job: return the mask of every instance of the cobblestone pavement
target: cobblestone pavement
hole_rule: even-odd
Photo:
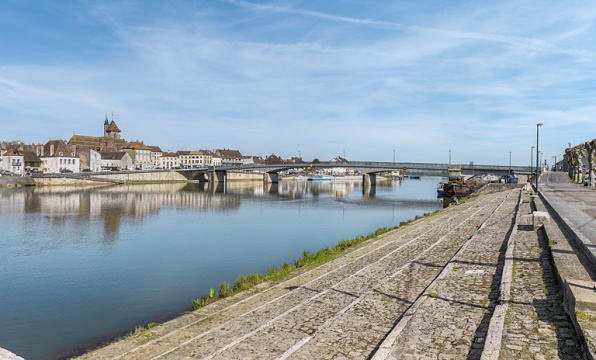
[[[584,359],[571,321],[566,314],[561,304],[561,295],[555,281],[552,265],[550,260],[548,244],[542,231],[534,232],[532,222],[532,209],[527,193],[520,210],[521,218],[515,240],[515,245],[513,253],[513,280],[511,286],[511,297],[505,319],[499,359]]]
[[[510,196],[488,221],[484,226],[449,263],[440,276],[427,290],[416,308],[409,311],[410,318],[404,317],[408,322],[400,327],[399,322],[396,327],[397,335],[392,342],[389,355],[377,358],[398,359],[453,359],[480,358],[483,347],[483,343],[490,319],[489,312],[497,298],[501,272],[502,254],[515,217],[519,198],[519,191],[508,192]]]
[[[331,262],[278,283],[263,284],[234,298],[220,301],[137,336],[85,355],[81,359],[192,359],[196,358],[233,359],[279,359],[367,358],[408,308],[415,302],[457,252],[461,252],[444,282],[434,290],[439,295],[431,302],[445,305],[443,320],[460,323],[458,312],[447,311],[452,304],[459,304],[480,314],[479,323],[487,305],[483,300],[490,292],[492,276],[504,236],[509,230],[519,191],[513,191],[487,195],[446,210],[435,216],[417,221],[413,224],[370,241]],[[459,291],[470,287],[474,283],[485,290],[482,294],[459,295]],[[473,339],[478,323],[470,324]],[[492,231],[500,234],[491,237]]]

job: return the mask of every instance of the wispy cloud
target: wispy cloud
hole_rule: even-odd
[[[524,37],[496,34],[491,34],[476,32],[465,32],[447,29],[433,28],[411,25],[406,25],[399,23],[387,21],[340,16],[309,10],[285,7],[257,4],[240,0],[220,0],[223,2],[239,6],[250,9],[295,14],[309,16],[332,21],[342,22],[359,25],[366,25],[398,30],[427,33],[442,36],[471,40],[478,40],[496,42],[525,47],[539,51],[558,53],[584,57],[593,58],[596,53],[592,51],[583,49],[562,49],[545,41],[535,38]]]

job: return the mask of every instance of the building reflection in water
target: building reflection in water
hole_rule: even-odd
[[[117,239],[122,223],[128,221],[143,221],[162,210],[167,209],[198,211],[228,212],[237,210],[240,206],[243,198],[260,198],[264,201],[277,201],[285,199],[294,199],[315,198],[325,195],[340,201],[358,188],[362,190],[363,199],[375,197],[376,187],[399,187],[399,181],[383,181],[372,187],[363,187],[360,181],[337,181],[323,182],[285,181],[275,184],[267,184],[256,182],[228,182],[224,188],[224,183],[183,183],[123,185],[99,187],[61,187],[57,186],[7,189],[0,190],[0,215],[10,212],[14,216],[16,212],[24,216],[28,213],[38,213],[55,225],[75,225],[86,226],[91,221],[103,221],[104,244],[108,245]]]

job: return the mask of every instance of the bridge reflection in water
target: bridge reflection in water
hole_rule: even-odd
[[[314,182],[284,181],[274,184],[259,182],[199,183],[142,184],[99,187],[49,187],[0,189],[0,265],[0,282],[4,296],[0,296],[0,338],[3,346],[29,359],[35,359],[118,329],[151,319],[158,319],[160,314],[181,306],[187,309],[191,299],[206,293],[210,287],[218,287],[221,280],[232,281],[241,273],[266,272],[268,267],[294,261],[305,250],[315,251],[325,246],[332,246],[343,239],[371,232],[382,226],[391,226],[442,206],[436,199],[436,179],[424,178],[420,180],[379,181],[376,187],[364,187],[361,181]]]

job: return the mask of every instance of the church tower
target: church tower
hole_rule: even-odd
[[[109,137],[113,139],[121,139],[120,133],[121,131],[120,130],[113,119],[113,112],[112,114],[112,120],[109,124],[108,121],[107,116],[106,114],[106,119],[104,123],[104,137]]]

